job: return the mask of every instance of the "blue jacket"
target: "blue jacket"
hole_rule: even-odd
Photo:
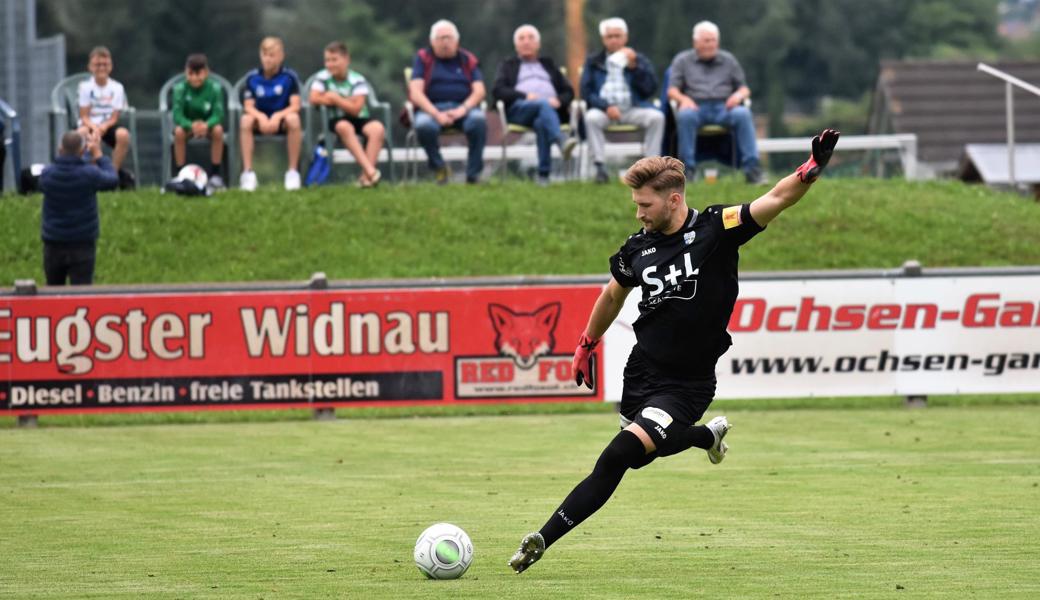
[[[609,104],[600,97],[599,92],[607,77],[606,62],[606,49],[588,56],[584,64],[580,84],[581,96],[587,103],[590,108],[597,108],[605,111]],[[652,100],[657,87],[657,82],[653,66],[649,59],[642,53],[637,53],[637,63],[634,69],[624,68],[624,75],[629,85],[632,97],[633,106],[642,107],[653,107]]]
[[[69,243],[95,241],[99,235],[99,221],[96,191],[115,189],[118,184],[118,176],[108,157],[101,157],[95,164],[81,157],[58,156],[53,163],[45,168],[40,177],[40,187],[44,194],[41,227],[41,236],[44,241]]]

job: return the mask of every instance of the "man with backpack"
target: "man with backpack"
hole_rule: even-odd
[[[480,106],[487,93],[476,56],[459,46],[459,33],[455,24],[447,20],[439,20],[430,29],[430,46],[419,50],[413,62],[412,77],[409,83],[409,98],[416,108],[414,124],[419,140],[427,155],[429,167],[435,171],[437,184],[446,184],[452,175],[440,153],[439,138],[442,128],[453,127],[461,129],[468,140],[468,157],[466,169],[466,183],[477,183],[483,167],[483,152],[486,140],[486,116]]]

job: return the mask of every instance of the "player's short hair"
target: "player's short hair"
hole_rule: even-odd
[[[77,131],[68,131],[62,136],[60,146],[60,154],[66,156],[78,156],[82,153],[85,143],[84,137]]]
[[[105,46],[98,45],[94,47],[89,54],[88,60],[96,57],[100,57],[107,58],[111,59],[111,51]]]
[[[327,53],[335,53],[339,54],[343,56],[348,56],[349,52],[347,44],[341,41],[334,41],[327,44],[323,50]]]
[[[460,38],[460,34],[458,28],[452,21],[445,19],[440,19],[431,26],[429,34],[429,38],[431,42],[435,40],[437,30],[442,27],[448,27],[457,42]]]
[[[199,53],[188,55],[185,65],[186,70],[190,72],[197,72],[208,68],[208,60],[205,54]]]
[[[261,52],[272,50],[276,48],[280,49],[284,51],[284,43],[279,37],[273,36],[269,36],[262,39],[259,48]]]
[[[664,191],[683,191],[685,187],[685,167],[682,161],[672,157],[662,156],[652,156],[640,159],[628,169],[623,179],[624,183],[633,189],[638,189],[648,186],[657,192]]]
[[[620,29],[627,34],[628,30],[627,24],[624,19],[618,17],[614,17],[603,20],[599,24],[598,28],[601,37],[605,35],[608,29]]]
[[[717,38],[721,38],[718,26],[714,23],[708,20],[704,20],[695,24],[692,30],[692,38],[696,39],[700,33],[705,32],[710,33],[714,33]]]
[[[526,30],[530,30],[534,35],[535,39],[540,42],[540,33],[538,29],[534,26],[530,24],[523,24],[517,28],[514,32],[513,37],[513,41],[515,45],[519,36],[522,32]]]

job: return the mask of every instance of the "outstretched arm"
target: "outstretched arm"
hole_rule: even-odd
[[[575,381],[578,386],[584,384],[590,389],[595,389],[596,364],[594,351],[602,336],[619,314],[631,289],[621,286],[612,276],[598,298],[591,313],[587,327],[580,337],[572,362],[572,370],[575,377]]]
[[[792,174],[782,179],[768,192],[751,203],[750,208],[751,216],[759,226],[764,227],[784,210],[797,203],[805,194],[821,173],[829,161],[840,135],[839,131],[828,129],[812,139],[812,153],[809,159]]]

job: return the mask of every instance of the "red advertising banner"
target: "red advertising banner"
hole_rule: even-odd
[[[413,403],[603,400],[602,392],[575,387],[570,365],[573,343],[583,329],[601,285],[577,285],[226,292],[186,292],[155,294],[100,294],[0,297],[0,414],[13,415],[110,411],[280,408],[399,405]]]

